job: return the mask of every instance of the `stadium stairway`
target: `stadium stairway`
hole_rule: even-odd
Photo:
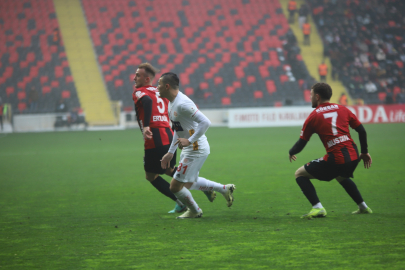
[[[80,102],[86,115],[86,119],[90,125],[113,125],[117,124],[109,98],[94,52],[91,39],[89,35],[80,0],[54,0],[54,4],[61,31],[65,46],[66,54],[76,86]]]
[[[298,15],[297,13],[293,24],[289,23],[290,27],[297,39],[299,47],[300,47],[303,60],[305,62],[309,72],[312,77],[313,77],[319,82],[318,65],[324,60],[328,67],[327,83],[332,87],[333,91],[333,95],[330,102],[337,103],[342,93],[345,93],[348,98],[348,104],[350,105],[354,104],[349,94],[346,90],[344,86],[340,81],[336,80],[332,80],[331,71],[331,64],[329,58],[323,58],[323,42],[317,30],[316,25],[311,15],[309,15],[309,22],[311,26],[310,46],[303,46],[303,35],[302,31],[299,26],[298,19]],[[283,10],[284,15],[288,18],[289,17],[289,13],[287,8],[289,0],[279,0]],[[302,4],[306,3],[305,0],[296,0],[297,4],[297,11]]]

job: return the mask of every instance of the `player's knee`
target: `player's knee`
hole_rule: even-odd
[[[146,181],[147,179],[150,183],[151,182],[155,180],[157,178],[158,174],[152,174],[146,173],[145,175]]]
[[[297,169],[295,173],[295,178],[301,177],[302,176],[306,176],[305,172],[306,174],[306,172],[304,168],[302,167],[301,167]]]

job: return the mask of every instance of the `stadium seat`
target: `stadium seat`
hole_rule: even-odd
[[[187,87],[185,90],[185,94],[188,96],[192,96],[194,93],[194,89],[190,87]]]
[[[259,99],[263,98],[263,92],[261,91],[255,91],[254,93],[254,97],[255,99]]]
[[[222,105],[231,105],[231,99],[228,97],[224,97],[221,99]]]
[[[386,92],[379,92],[378,95],[379,100],[382,102],[384,102],[386,98],[387,94]]]
[[[282,107],[283,105],[284,104],[280,101],[275,101],[274,104],[275,107]]]
[[[61,98],[66,99],[70,98],[71,96],[71,95],[70,91],[66,90],[65,90],[61,92]]]
[[[18,91],[17,96],[19,100],[26,99],[26,92],[22,91],[20,92],[19,93]]]
[[[18,110],[21,112],[27,109],[27,104],[22,102],[21,102],[19,103],[18,104]]]
[[[47,86],[43,86],[42,89],[42,94],[46,94],[51,92],[51,87]]]
[[[226,91],[227,95],[231,95],[235,93],[235,88],[231,86],[227,86],[229,87],[226,87]]]
[[[8,98],[11,94],[15,93],[14,92],[14,88],[10,86],[6,88],[6,93]]]
[[[305,102],[311,102],[311,91],[309,90],[304,90],[304,98]]]
[[[214,80],[215,85],[223,83],[223,78],[221,77],[215,77]]]

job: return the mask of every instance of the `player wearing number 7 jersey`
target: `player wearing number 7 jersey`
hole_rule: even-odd
[[[171,182],[170,189],[180,201],[182,201],[188,208],[187,212],[176,218],[198,218],[202,216],[202,211],[198,206],[191,194],[189,190],[210,190],[219,192],[226,198],[228,208],[233,204],[233,192],[236,186],[232,184],[224,185],[199,177],[199,171],[210,153],[210,148],[205,134],[211,123],[207,117],[199,111],[193,101],[179,91],[179,80],[176,74],[172,73],[165,73],[160,78],[158,84],[158,89],[161,97],[167,98],[170,102],[168,112],[173,125],[174,133],[173,140],[168,153],[163,156],[161,162],[162,169],[166,169],[169,165],[174,155],[177,146],[183,149],[180,158],[180,162]]]
[[[296,154],[302,151],[306,144],[314,133],[318,134],[327,152],[324,157],[314,160],[299,168],[295,174],[296,180],[304,194],[312,205],[312,210],[301,218],[325,217],[327,213],[325,209],[320,202],[315,189],[310,180],[311,179],[317,179],[323,181],[329,181],[336,179],[360,208],[353,214],[372,213],[372,211],[365,203],[356,185],[350,178],[353,177],[353,173],[361,159],[364,161],[364,167],[368,169],[371,166],[372,160],[367,148],[367,137],[366,132],[363,126],[357,118],[350,110],[343,106],[329,102],[332,95],[332,89],[327,83],[316,83],[311,90],[311,95],[312,107],[316,109],[309,115],[304,124],[301,133],[300,138],[294,146],[289,150],[289,161],[296,160]],[[349,126],[358,132],[361,148],[361,154],[359,155],[357,147],[350,135]]]

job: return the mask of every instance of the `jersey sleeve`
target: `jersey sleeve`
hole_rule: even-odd
[[[180,109],[181,112],[184,116],[193,120],[195,120],[195,116],[198,111],[199,111],[194,103],[188,102],[187,103],[181,104]]]
[[[139,101],[143,96],[147,95],[147,94],[141,91],[135,91],[134,96],[133,94],[134,100],[135,103]]]
[[[349,109],[345,108],[348,112],[349,124],[352,129],[355,129],[361,125],[361,123],[356,116],[356,115],[353,114]]]
[[[311,137],[314,132],[313,124],[313,120],[314,118],[310,115],[306,120],[304,123],[303,127],[301,131],[300,138],[306,141],[309,141]]]

